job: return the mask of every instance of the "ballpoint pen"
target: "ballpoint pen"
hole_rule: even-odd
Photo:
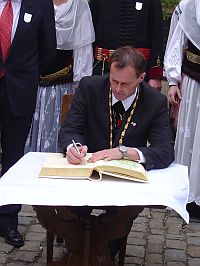
[[[80,155],[80,152],[74,140],[72,140],[72,141],[73,146],[76,150]]]

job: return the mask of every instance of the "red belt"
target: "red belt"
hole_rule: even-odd
[[[96,45],[95,52],[95,59],[99,61],[104,61],[108,62],[110,61],[110,57],[115,50],[111,50],[103,48],[97,47]],[[137,48],[137,50],[138,50],[143,54],[147,61],[148,60],[150,59],[151,52],[149,48]]]

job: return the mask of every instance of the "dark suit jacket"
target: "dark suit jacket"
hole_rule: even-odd
[[[77,90],[67,117],[65,123],[61,129],[59,137],[60,148],[63,150],[70,144],[72,139],[88,146],[88,152],[96,152],[96,151],[109,148],[109,90],[110,84],[108,75],[96,76],[82,78],[79,88]],[[136,108],[130,124],[123,139],[123,145],[137,148],[143,153],[146,159],[145,166],[147,170],[155,168],[163,168],[171,164],[174,159],[174,153],[171,141],[168,114],[167,100],[165,96],[150,87],[144,82],[140,85],[139,96]],[[112,146],[115,147],[119,145],[119,139],[122,131],[120,129]],[[147,141],[151,145],[147,147]],[[124,124],[126,121],[123,122],[122,129]]]
[[[53,59],[56,53],[56,36],[55,31],[54,10],[52,0],[22,0],[18,24],[14,38],[10,49],[8,53],[6,61],[2,64],[2,56],[0,51],[0,69],[3,65],[5,69],[6,77],[6,85],[9,102],[12,113],[16,116],[23,116],[32,114],[34,112],[37,92],[39,76]],[[32,14],[31,22],[25,22],[24,20],[25,13]]]

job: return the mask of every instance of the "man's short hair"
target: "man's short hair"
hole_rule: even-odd
[[[114,64],[116,68],[123,68],[127,66],[129,66],[133,67],[136,71],[137,77],[141,76],[139,75],[145,72],[146,64],[146,60],[144,56],[140,51],[133,47],[129,46],[125,46],[117,49],[111,55],[109,64],[110,66],[113,64]]]

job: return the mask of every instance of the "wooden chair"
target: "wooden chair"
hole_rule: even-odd
[[[72,102],[74,94],[65,94],[64,96],[63,94],[62,103],[62,113],[61,120],[61,124],[63,124],[66,118],[67,114]]]

